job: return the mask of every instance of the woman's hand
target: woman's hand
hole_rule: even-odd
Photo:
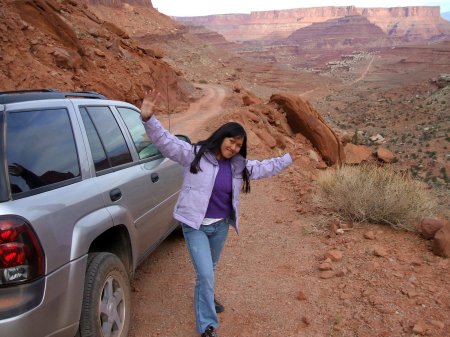
[[[141,119],[145,122],[146,122],[152,117],[154,113],[153,108],[155,105],[156,101],[159,96],[159,93],[154,94],[151,90],[144,98],[141,106],[141,110],[140,115],[141,113]]]
[[[299,148],[296,147],[298,146],[294,146],[294,147],[289,153],[293,161],[294,162],[301,157],[301,153]]]

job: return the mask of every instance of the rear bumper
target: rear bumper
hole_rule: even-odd
[[[8,311],[12,317],[0,319],[0,331],[2,336],[27,337],[31,336],[42,337],[46,336],[59,337],[73,337],[77,331],[81,311],[87,255],[66,265],[36,282],[27,286],[0,289],[0,311],[4,318]],[[13,301],[3,301],[3,298],[15,299]],[[3,291],[8,292],[6,297],[1,296]],[[19,309],[23,313],[16,313]],[[17,306],[21,303],[22,307]]]

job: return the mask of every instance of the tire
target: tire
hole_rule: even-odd
[[[84,293],[80,321],[80,328],[79,330],[81,337],[126,337],[128,334],[131,316],[131,289],[129,277],[123,264],[119,258],[113,254],[109,253],[94,253],[89,254],[85,279]]]

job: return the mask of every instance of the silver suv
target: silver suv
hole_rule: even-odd
[[[172,217],[172,211],[181,185],[182,169],[179,165],[163,157],[147,138],[140,119],[139,109],[125,102],[109,100],[100,94],[88,92],[61,92],[54,90],[0,92],[0,337],[81,336],[126,337],[129,328],[131,299],[130,280],[136,268],[177,226]],[[188,142],[187,137],[179,136]]]

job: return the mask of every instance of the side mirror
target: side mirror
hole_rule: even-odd
[[[182,140],[190,144],[192,144],[190,139],[189,137],[185,135],[180,135],[179,134],[175,135],[177,138]]]

